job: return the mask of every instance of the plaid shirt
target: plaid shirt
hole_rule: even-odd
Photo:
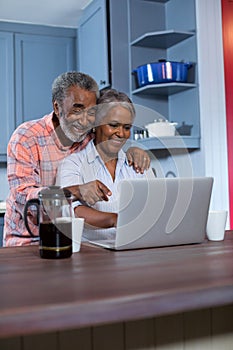
[[[66,147],[62,145],[55,132],[52,121],[53,113],[47,115],[40,119],[26,122],[19,126],[14,132],[8,145],[7,169],[10,192],[6,202],[6,207],[4,231],[4,245],[9,246],[35,244],[35,239],[31,238],[24,224],[23,213],[26,201],[32,198],[38,198],[38,193],[41,189],[50,185],[54,185],[56,181],[56,175],[59,162],[67,156],[75,151],[79,151],[85,147],[92,137],[90,134],[80,143],[75,143],[71,146]],[[31,230],[38,235],[38,227],[30,223]]]

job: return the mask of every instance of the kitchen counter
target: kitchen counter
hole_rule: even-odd
[[[0,248],[0,280],[1,288],[0,311],[0,337],[8,337],[54,331],[60,329],[71,329],[153,317],[201,309],[233,304],[233,232],[228,230],[225,241],[219,242],[211,242],[207,241],[201,244],[117,252],[110,251],[83,243],[79,253],[75,253],[71,258],[63,260],[46,260],[39,257],[38,246],[5,248]]]

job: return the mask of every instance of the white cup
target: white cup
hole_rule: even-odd
[[[214,211],[209,211],[209,213],[207,223],[206,231],[208,239],[212,241],[219,241],[224,240],[226,222],[227,218],[227,211],[225,210],[216,210]]]
[[[83,230],[84,224],[84,219],[82,218],[73,218],[72,221],[72,252],[75,253],[80,251],[81,242]]]

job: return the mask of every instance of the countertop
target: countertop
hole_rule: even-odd
[[[88,245],[83,243],[79,253],[75,253],[71,258],[63,260],[46,260],[39,257],[38,246],[5,248],[0,248],[0,280],[1,288],[0,311],[0,337],[7,337],[25,334],[30,334],[83,327],[171,314],[193,310],[231,304],[233,303],[233,231],[227,231],[225,240],[221,242],[212,242],[206,241],[202,244],[116,252]]]

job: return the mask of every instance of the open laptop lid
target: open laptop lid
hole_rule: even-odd
[[[197,243],[204,241],[210,200],[213,182],[213,178],[207,177],[201,178],[172,178],[138,179],[124,180],[119,184],[120,198],[120,206],[116,234],[115,249],[119,250],[124,249],[129,249],[164,246]]]

